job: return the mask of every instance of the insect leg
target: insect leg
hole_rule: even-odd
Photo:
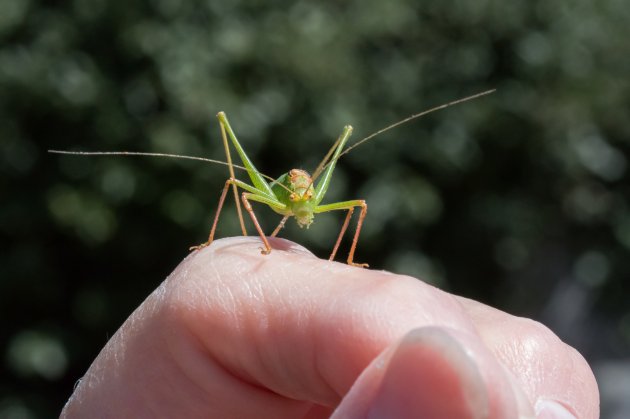
[[[360,202],[361,210],[355,233],[349,253],[347,263],[354,266],[364,267],[368,267],[368,264],[358,264],[353,262],[353,259],[357,244],[359,235],[362,227],[363,221],[367,213],[367,204],[362,199]]]
[[[352,208],[349,208],[345,219],[341,229],[334,247],[329,258],[330,261],[333,261],[335,257],[343,236],[344,236],[345,232],[347,228],[352,215],[354,211],[354,207],[350,207]]]
[[[274,237],[283,229],[286,222],[290,216],[291,215],[285,215],[280,222],[274,231],[272,232],[271,237]]]
[[[234,170],[228,143],[227,139],[226,130],[224,124],[220,122],[221,133],[225,151],[229,169],[230,176],[233,180],[235,177]],[[247,236],[247,233],[243,218],[236,184],[233,182],[233,192],[237,210],[239,221],[243,235],[243,236]],[[218,211],[217,216],[213,225],[213,228],[210,234],[209,242],[211,242],[218,217]]]
[[[261,252],[263,255],[267,255],[272,251],[266,236],[259,224],[251,204],[249,202],[248,198],[255,200],[259,200],[260,197],[255,194],[244,192],[241,196],[243,200],[243,205],[249,214],[260,237],[265,247]]]
[[[247,191],[251,192],[252,196],[258,196],[260,201],[266,203],[271,206],[278,208],[281,204],[263,194],[263,192],[250,185],[247,184],[237,179],[231,178],[226,181],[226,182],[221,195],[211,230],[207,241],[199,245],[190,247],[190,250],[198,250],[211,244],[213,240],[221,211],[230,185],[233,185],[235,188],[238,187]]]
[[[228,179],[226,182],[222,192],[220,198],[217,209],[215,215],[212,227],[210,231],[209,236],[207,241],[199,245],[190,247],[189,250],[191,251],[195,250],[199,250],[211,244],[214,238],[215,233],[219,218],[224,203],[228,188],[231,184],[234,185],[234,189],[236,189],[236,185],[233,181],[233,179]],[[244,223],[243,225],[243,231],[244,229]]]
[[[287,206],[281,202],[274,196],[269,196],[260,191],[248,185],[248,188],[242,188],[250,191],[242,193],[241,197],[243,201],[243,205],[249,214],[259,235],[265,246],[261,253],[264,255],[268,255],[271,251],[271,247],[267,238],[263,232],[259,222],[249,201],[255,201],[269,206],[275,210],[281,212],[281,213],[287,210]]]
[[[349,265],[361,267],[367,267],[367,264],[354,263],[353,259],[361,229],[364,219],[367,213],[367,203],[363,200],[352,200],[348,201],[340,202],[319,206],[315,208],[314,213],[320,213],[335,210],[349,210],[334,249],[331,255],[331,261],[334,256],[349,222],[351,216],[355,207],[361,207],[361,210],[355,233],[353,238],[351,247],[348,255],[347,262]]]

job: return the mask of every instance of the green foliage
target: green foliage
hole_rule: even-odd
[[[186,253],[188,246],[205,240],[227,168],[163,159],[95,158],[48,155],[46,149],[123,150],[179,153],[223,159],[216,112],[225,110],[248,154],[263,172],[276,177],[294,167],[314,169],[346,123],[354,125],[357,139],[413,113],[490,87],[499,89],[494,95],[434,114],[379,136],[341,159],[326,201],[366,198],[370,207],[356,257],[372,266],[415,275],[453,291],[544,322],[594,362],[628,352],[630,341],[627,281],[630,271],[629,143],[630,63],[628,28],[630,5],[624,0],[523,2],[410,0],[335,2],[190,1],[172,0],[114,2],[81,0],[49,6],[32,1],[4,0],[0,17],[0,220],[0,306],[3,312],[0,416],[43,417],[54,415],[107,338]],[[342,221],[341,215],[320,215],[309,231],[300,231],[291,223],[283,234],[326,258]],[[217,236],[240,234],[234,210],[227,206]],[[260,209],[261,223],[270,232],[278,216]]]

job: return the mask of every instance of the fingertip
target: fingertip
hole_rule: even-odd
[[[541,399],[537,401],[535,408],[536,408],[536,417],[539,419],[576,419],[576,417],[568,408],[564,406],[560,403],[552,400]]]
[[[396,345],[387,349],[366,368],[347,394],[333,417],[354,418],[391,418],[425,417],[436,418],[481,418],[534,417],[533,409],[518,382],[510,380],[509,375],[474,335],[446,328],[430,326],[413,330]]]
[[[442,329],[434,327],[425,327],[413,331],[406,335],[395,348],[386,351],[373,362],[359,379],[344,400],[333,417],[410,418],[422,417],[439,418],[474,418],[488,417],[489,403],[485,384],[477,366],[460,343]]]
[[[305,248],[288,240],[277,238],[268,238],[273,250],[268,254],[262,254],[263,244],[259,237],[249,236],[239,236],[217,239],[209,245],[190,252],[167,279],[165,283],[166,287],[161,287],[163,292],[167,290],[173,291],[169,295],[186,307],[191,307],[191,301],[199,301],[199,297],[204,296],[208,298],[217,294],[219,289],[226,290],[232,287],[239,287],[248,282],[257,283],[273,283],[275,278],[281,278],[295,275],[295,270],[304,269],[305,262],[321,261]]]
[[[176,287],[174,304],[187,327],[226,369],[255,382],[297,399],[304,397],[329,406],[336,405],[366,367],[385,347],[399,348],[396,339],[419,325],[436,324],[472,333],[474,329],[461,314],[459,305],[454,299],[412,278],[355,268],[342,263],[334,263],[316,258],[302,247],[281,239],[272,240],[273,251],[268,255],[260,255],[261,241],[256,237],[220,239],[190,257],[172,282]],[[401,360],[391,374],[403,374],[414,353],[405,349],[408,345],[425,347],[424,358],[437,357],[444,349],[435,341],[428,338],[424,344],[404,341],[398,355]],[[444,377],[434,372],[435,380],[449,383],[461,377],[444,367]],[[383,370],[377,366],[368,370],[377,378],[364,381],[367,386],[380,383]],[[425,376],[434,362],[418,361],[415,375]],[[429,399],[434,385],[431,381],[420,381]],[[444,408],[452,408],[453,402],[442,398]],[[443,384],[445,388],[462,389],[462,386]],[[393,383],[387,395],[397,394]],[[408,378],[410,388],[417,388],[416,383]],[[294,377],[287,388],[286,375]],[[235,345],[246,349],[235,354]],[[360,398],[369,393],[362,386]]]
[[[286,256],[295,255],[313,258],[316,258],[308,249],[300,245],[289,240],[275,237],[268,237],[267,239],[272,248],[268,255],[262,254],[261,250],[264,249],[263,243],[259,237],[251,236],[238,236],[218,239],[213,241],[210,245],[197,251],[192,252],[191,256],[210,259],[214,259],[220,256],[234,256],[243,258],[244,262],[249,261],[254,262],[261,261],[274,263],[279,262]]]
[[[459,343],[452,337],[439,328],[423,328],[411,332],[402,341],[391,360],[370,412],[371,416],[378,418],[391,417],[403,418],[409,417],[453,418],[486,417],[488,413],[488,399],[483,381],[478,368]]]

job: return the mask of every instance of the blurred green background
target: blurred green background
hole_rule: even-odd
[[[413,113],[489,88],[498,88],[496,94],[432,114],[381,135],[340,159],[327,200],[366,198],[369,210],[355,259],[376,268],[414,275],[448,290],[542,322],[583,353],[595,370],[602,393],[602,417],[630,417],[630,285],[630,192],[628,160],[630,156],[630,4],[625,0],[473,1],[391,0],[296,2],[147,0],[45,2],[6,0],[0,1],[0,318],[0,418],[56,417],[72,389],[106,341],[132,311],[187,254],[187,247],[205,240],[228,169],[196,162],[147,158],[59,156],[45,153],[48,149],[153,151],[224,159],[215,113],[225,111],[247,152],[261,171],[275,177],[294,167],[313,169],[348,122],[355,127],[354,141]],[[323,258],[328,256],[344,216],[339,213],[318,216],[309,230],[299,230],[292,219],[280,236],[299,242]],[[232,202],[228,203],[217,236],[240,235]],[[262,206],[257,213],[269,233],[280,217]],[[346,240],[339,256],[343,261],[350,241]]]

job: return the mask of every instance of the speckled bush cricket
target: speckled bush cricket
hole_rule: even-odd
[[[321,205],[331,180],[337,160],[342,156],[361,144],[386,131],[417,118],[436,111],[492,93],[493,89],[447,103],[410,116],[373,133],[343,150],[352,132],[352,127],[348,125],[344,127],[343,131],[312,175],[302,169],[293,169],[276,179],[262,174],[257,170],[241,146],[224,112],[219,112],[217,116],[219,121],[227,162],[198,157],[161,153],[133,152],[85,152],[48,150],[52,153],[82,155],[122,155],[166,157],[197,160],[227,165],[230,173],[221,194],[208,240],[200,245],[191,247],[191,250],[198,250],[211,244],[214,239],[215,232],[228,190],[232,186],[237,207],[238,216],[243,234],[247,234],[238,195],[238,188],[243,190],[241,200],[253,223],[264,245],[262,254],[270,254],[271,247],[255,215],[250,200],[265,204],[284,217],[270,236],[275,237],[283,227],[288,218],[295,217],[299,226],[308,228],[313,221],[315,214],[338,210],[346,210],[347,214],[329,259],[334,259],[355,208],[360,208],[360,215],[347,259],[349,265],[364,267],[369,265],[354,262],[354,255],[363,222],[367,213],[367,205],[364,200],[358,199],[325,204]],[[228,138],[230,139],[244,166],[239,166],[232,163]],[[234,172],[235,168],[247,171],[252,185],[237,179]]]

